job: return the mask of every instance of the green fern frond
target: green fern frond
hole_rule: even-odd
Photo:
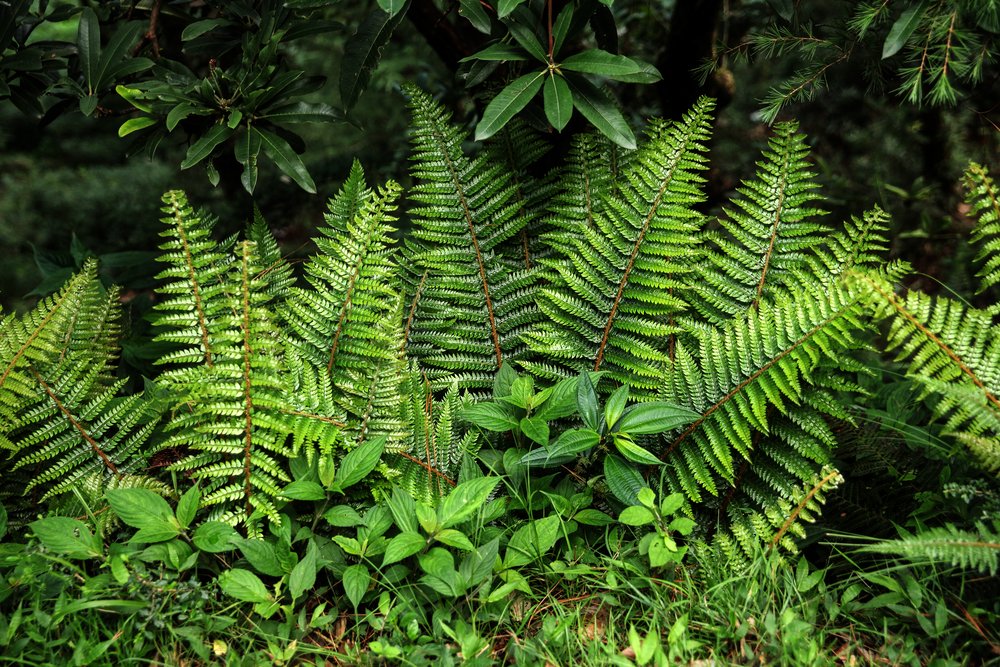
[[[980,293],[1000,283],[1000,190],[985,167],[973,162],[965,173],[966,200],[970,206],[969,215],[977,219],[972,238],[974,243],[980,244],[976,260],[983,264],[977,275],[981,280]]]
[[[551,213],[551,224],[564,233],[550,241],[550,245],[556,244],[565,236],[571,236],[585,228],[593,226],[595,219],[603,207],[603,201],[611,193],[624,165],[633,153],[616,145],[601,134],[595,133],[581,133],[574,137],[564,165],[560,169],[556,178],[558,186],[547,208]]]
[[[169,266],[156,277],[164,281],[158,291],[165,299],[154,306],[158,314],[153,322],[161,331],[154,340],[175,344],[178,349],[161,357],[157,363],[175,366],[165,373],[165,380],[184,375],[185,369],[202,365],[208,367],[214,366],[215,347],[222,343],[220,325],[225,318],[228,299],[226,293],[225,277],[233,264],[231,252],[232,240],[220,244],[211,237],[215,220],[203,212],[193,211],[183,191],[169,191],[163,197],[166,229],[160,235],[168,240],[159,247],[166,252],[158,259]]]
[[[412,297],[418,282],[422,290],[408,328],[407,355],[420,361],[437,388],[445,388],[457,381],[461,387],[486,388],[503,361],[516,361],[524,351],[520,334],[539,317],[533,299],[536,274],[529,270],[510,270],[510,265],[518,260],[503,255],[505,243],[518,235],[527,223],[510,170],[484,156],[469,159],[461,149],[467,134],[450,123],[450,115],[427,94],[412,86],[406,89],[412,114],[413,164],[410,171],[416,183],[410,193],[413,229],[405,250]]]
[[[582,220],[578,229],[553,233],[548,237],[559,258],[545,262],[553,283],[539,291],[538,304],[546,318],[524,336],[527,344],[545,363],[565,368],[567,374],[587,369],[606,370],[615,381],[631,385],[638,394],[650,394],[659,383],[664,365],[669,362],[668,343],[677,330],[671,320],[687,307],[683,293],[690,277],[703,218],[693,207],[705,198],[699,188],[707,159],[704,143],[709,137],[713,102],[703,97],[680,123],[654,123],[649,139],[628,164],[613,195],[605,198],[590,227]],[[539,367],[530,363],[524,365],[537,374]]]
[[[178,405],[166,427],[170,433],[161,448],[177,447],[190,453],[170,468],[189,472],[192,478],[203,481],[202,506],[216,509],[215,518],[244,525],[249,535],[259,534],[262,516],[281,524],[275,503],[284,482],[290,481],[286,460],[294,455],[286,440],[295,429],[284,417],[286,381],[281,334],[272,311],[271,276],[256,254],[256,244],[246,240],[237,246],[238,257],[224,283],[233,289],[220,300],[225,302],[211,325],[212,364],[199,366],[188,382],[176,385]]]
[[[934,394],[937,398],[936,413],[947,417],[946,428],[957,438],[969,445],[989,470],[1000,470],[1000,339],[1000,334],[989,312],[972,308],[946,297],[933,297],[913,290],[902,296],[896,294],[888,282],[870,274],[854,274],[853,278],[867,294],[876,319],[889,321],[886,351],[897,351],[897,359],[908,361],[907,375],[924,387],[924,396]]]
[[[885,265],[885,257],[888,251],[888,224],[890,219],[887,213],[876,205],[860,217],[853,216],[836,232],[828,236],[824,244],[813,249],[815,254],[810,259],[811,268],[808,274],[812,278],[801,287],[824,290],[826,284],[853,270],[874,270]],[[898,266],[895,271],[902,270]]]
[[[1000,557],[1000,522],[994,521],[992,528],[982,522],[977,522],[974,530],[963,530],[951,524],[941,527],[921,530],[914,534],[864,547],[860,550],[864,552],[898,555],[913,561],[947,563],[964,569],[986,572],[993,576],[997,574]]]
[[[280,248],[269,227],[259,211],[255,206],[254,219],[247,231],[247,239],[255,244],[263,274],[268,275],[267,286],[272,295],[276,297],[283,296],[294,283],[295,279],[292,267],[282,256]]]
[[[720,222],[725,233],[712,232],[708,239],[710,247],[703,256],[706,262],[694,287],[699,297],[692,299],[693,304],[710,322],[720,323],[782,290],[812,281],[807,261],[811,251],[825,241],[829,229],[817,220],[825,212],[815,207],[818,187],[808,161],[809,149],[802,134],[797,132],[797,123],[778,124],[760,163],[755,178],[744,182],[738,190],[739,196]]]

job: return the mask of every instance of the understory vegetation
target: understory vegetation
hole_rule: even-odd
[[[917,2],[529,0],[242,0],[0,1],[0,500],[0,663],[15,665],[653,665],[1000,665],[1000,211],[996,0]]]
[[[213,218],[175,190],[163,195],[158,281],[150,323],[158,373],[139,384],[118,372],[123,312],[119,292],[102,286],[94,259],[28,313],[4,315],[0,340],[0,444],[5,448],[0,642],[8,659],[24,664],[152,661],[239,664],[347,663],[702,664],[707,662],[966,664],[997,660],[1000,429],[1000,309],[1000,205],[987,168],[971,164],[964,179],[978,272],[977,295],[931,295],[899,288],[911,267],[885,258],[887,215],[876,207],[834,224],[825,217],[805,138],[791,122],[778,124],[763,155],[718,217],[701,212],[714,102],[704,97],[678,122],[653,121],[637,150],[624,150],[598,134],[579,134],[562,168],[536,177],[530,167],[546,148],[528,128],[514,121],[473,156],[462,149],[468,136],[428,94],[410,86],[413,187],[368,182],[358,163],[329,205],[313,256],[292,266],[259,215],[240,236],[218,236]],[[401,204],[412,227],[396,241]]]

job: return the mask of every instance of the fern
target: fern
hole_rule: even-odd
[[[603,198],[611,192],[623,166],[631,152],[626,152],[601,134],[585,133],[574,137],[564,165],[557,175],[558,185],[547,208],[551,215],[551,224],[561,230],[564,235],[570,235],[592,226],[603,206]]]
[[[492,381],[492,375],[506,361],[517,361],[526,350],[520,339],[522,331],[539,318],[532,298],[536,274],[528,269],[511,270],[514,259],[503,255],[503,245],[521,232],[527,221],[518,202],[518,190],[505,166],[481,156],[469,159],[461,150],[466,134],[449,123],[449,115],[425,93],[414,87],[407,87],[412,113],[413,166],[411,171],[415,184],[410,193],[413,228],[406,250],[411,296],[416,300],[407,332],[407,353],[422,364],[436,387],[445,388],[456,382],[463,388],[486,388]]]
[[[946,429],[969,447],[986,470],[1000,471],[1000,336],[990,313],[970,307],[946,297],[934,297],[912,291],[904,296],[897,295],[888,282],[865,273],[854,278],[868,294],[875,318],[889,320],[886,351],[897,351],[897,358],[908,362],[907,374],[924,388],[924,395],[936,395],[935,410],[939,416],[946,417]]]
[[[817,220],[824,212],[814,207],[817,185],[807,159],[809,150],[795,123],[778,124],[754,180],[745,181],[727,216],[720,220],[722,231],[709,234],[706,240],[712,248],[703,255],[708,265],[693,286],[701,298],[693,300],[693,304],[710,322],[719,323],[756,305],[780,290],[815,281],[807,266],[810,254],[827,239],[827,228]]]
[[[377,192],[366,188],[362,167],[356,162],[340,194],[332,200],[317,246],[320,252],[305,263],[305,275],[312,288],[293,288],[288,296],[284,319],[295,335],[293,343],[303,358],[328,377],[334,393],[342,397],[326,408],[343,421],[347,432],[363,439],[372,432],[399,440],[399,425],[381,427],[372,423],[372,407],[390,412],[392,399],[372,387],[373,381],[384,383],[400,373],[391,368],[401,356],[402,339],[397,267],[391,250],[395,202],[401,189],[394,182]]]
[[[970,206],[969,215],[978,219],[971,239],[980,245],[977,260],[982,263],[982,267],[977,275],[981,280],[979,291],[983,292],[1000,283],[1000,191],[989,174],[988,170],[980,164],[972,163],[965,173],[966,200]]]
[[[987,572],[994,577],[997,573],[1000,556],[1000,522],[994,521],[992,527],[983,522],[977,522],[974,530],[963,530],[952,525],[920,530],[918,533],[864,547],[860,550],[866,552],[898,555],[919,562],[936,562],[947,563],[960,568]]]
[[[687,307],[683,295],[692,268],[698,234],[704,217],[692,208],[704,198],[698,187],[706,161],[704,142],[708,139],[713,103],[705,97],[677,124],[654,123],[649,141],[629,162],[612,195],[606,195],[592,225],[551,234],[548,240],[559,257],[545,263],[553,278],[551,285],[539,290],[538,306],[547,318],[525,335],[525,342],[543,361],[523,364],[539,376],[557,376],[586,369],[605,370],[618,382],[630,384],[640,394],[650,395],[658,384],[664,365],[669,362],[668,341],[678,330],[670,321]]]

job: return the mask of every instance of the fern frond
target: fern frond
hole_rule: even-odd
[[[886,350],[897,352],[897,359],[908,361],[907,374],[924,388],[924,394],[937,396],[936,413],[947,417],[946,428],[956,437],[970,446],[988,470],[1000,470],[1000,338],[1000,334],[989,312],[972,308],[946,297],[933,297],[913,290],[902,296],[896,294],[888,282],[870,274],[853,274],[853,278],[868,295],[876,319],[889,321]]]
[[[874,270],[885,265],[884,258],[888,250],[888,241],[887,236],[889,219],[888,213],[876,206],[859,217],[854,216],[844,222],[842,228],[828,236],[824,244],[814,248],[814,256],[810,258],[810,280],[802,286],[806,289],[825,289],[825,285],[853,270]]]
[[[860,548],[864,552],[898,555],[913,561],[946,563],[965,569],[986,572],[993,576],[997,574],[1000,557],[1000,523],[994,521],[992,528],[982,522],[977,522],[974,530],[964,530],[950,524],[940,527],[921,530],[917,533],[893,540],[888,540]]]
[[[699,188],[707,159],[704,143],[709,136],[713,103],[705,97],[678,124],[655,123],[646,145],[637,152],[622,175],[614,195],[606,197],[591,227],[581,221],[580,230],[554,232],[548,239],[560,257],[545,263],[553,277],[551,286],[539,290],[538,305],[546,318],[524,336],[527,344],[546,363],[564,367],[569,373],[586,369],[607,370],[612,378],[648,395],[658,385],[664,365],[669,362],[668,339],[678,330],[670,321],[687,306],[683,296],[697,251],[696,245],[703,218],[693,207],[705,198]],[[535,373],[535,365],[524,364]]]
[[[595,133],[580,133],[574,137],[565,161],[556,176],[557,188],[547,209],[552,213],[550,223],[566,235],[571,235],[591,226],[602,208],[604,199],[611,194],[623,167],[633,153],[619,147],[601,134]],[[549,244],[558,242],[558,237]]]
[[[755,178],[744,182],[737,191],[739,195],[720,222],[725,233],[709,234],[710,248],[703,254],[708,266],[704,267],[694,287],[701,299],[692,299],[694,305],[713,323],[719,323],[773,296],[777,291],[811,281],[811,275],[804,275],[810,251],[824,242],[828,229],[817,219],[825,213],[813,205],[819,198],[816,183],[808,161],[809,149],[802,134],[797,132],[797,123],[778,124],[760,163]]]
[[[970,206],[969,216],[976,218],[976,226],[972,235],[972,241],[980,245],[976,260],[983,264],[977,275],[981,280],[979,291],[983,292],[995,285],[1000,284],[1000,190],[985,167],[976,163],[971,163],[965,174],[964,183],[966,194],[966,200]]]
[[[216,518],[244,525],[249,535],[260,534],[260,518],[266,517],[276,524],[282,523],[274,503],[284,482],[290,481],[285,460],[294,455],[286,440],[295,427],[282,417],[286,382],[281,335],[272,312],[271,276],[256,254],[256,244],[247,240],[238,245],[238,258],[225,282],[233,288],[212,324],[212,364],[199,366],[195,377],[176,388],[185,392],[178,397],[177,408],[167,426],[170,434],[161,447],[178,447],[190,453],[170,468],[190,472],[192,478],[203,481],[202,506],[216,508]]]
[[[503,361],[516,361],[525,350],[520,338],[523,330],[539,318],[533,296],[536,273],[529,270],[510,270],[513,259],[502,254],[507,241],[517,236],[528,222],[517,200],[517,189],[507,167],[484,156],[469,159],[461,150],[466,133],[450,124],[450,115],[427,94],[412,86],[407,88],[412,115],[413,165],[410,169],[415,182],[410,194],[413,229],[405,251],[411,286],[422,280],[421,295],[408,330],[407,353],[419,360],[439,389],[457,382],[463,387],[487,387]]]

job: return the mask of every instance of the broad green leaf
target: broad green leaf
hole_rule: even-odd
[[[627,436],[620,434],[615,434],[613,439],[616,447],[621,454],[630,461],[645,465],[663,465],[663,462],[645,449],[635,443]]]
[[[80,15],[77,36],[77,49],[81,68],[87,88],[88,94],[92,95],[96,92],[95,87],[98,77],[98,68],[101,52],[101,46],[100,27],[97,15],[91,8],[85,7]]]
[[[95,79],[88,81],[95,91],[105,88],[117,78],[121,78],[153,66],[152,62],[142,58],[131,59],[125,62],[120,62],[128,56],[128,51],[136,41],[142,29],[142,24],[137,21],[132,21],[121,24],[108,41],[101,53],[95,72]]]
[[[660,514],[665,517],[673,514],[683,506],[685,497],[682,493],[678,492],[669,495],[662,500],[660,507]]]
[[[117,85],[115,89],[119,95],[135,108],[148,113],[152,113],[152,106],[147,102],[142,99],[144,94],[143,91],[122,85]]]
[[[338,505],[326,511],[323,516],[330,525],[343,528],[361,525],[363,522],[362,518],[354,508],[347,505]]]
[[[698,413],[679,406],[664,402],[649,402],[635,405],[628,408],[614,430],[632,435],[654,434],[667,432],[676,428],[690,424],[702,416]]]
[[[259,117],[268,120],[276,124],[299,123],[320,123],[343,122],[345,119],[342,113],[327,104],[312,104],[300,102],[295,104],[273,109]]]
[[[772,8],[784,21],[789,22],[791,21],[794,15],[794,11],[793,0],[768,0],[768,3]]]
[[[525,107],[541,88],[545,76],[544,72],[535,72],[519,77],[507,86],[489,103],[484,111],[483,116],[476,128],[475,139],[479,141],[486,139],[502,129],[511,118]]]
[[[381,436],[364,442],[347,454],[341,462],[336,474],[335,483],[342,491],[362,480],[376,468],[380,460],[385,447],[386,437]]]
[[[237,546],[250,565],[260,573],[270,576],[283,576],[286,572],[279,559],[275,547],[272,543],[257,539],[242,539],[237,542]]]
[[[583,525],[598,526],[605,526],[613,524],[615,522],[614,518],[601,511],[593,509],[585,509],[576,513],[572,519]]]
[[[560,131],[565,128],[571,118],[573,105],[572,100],[572,94],[567,83],[563,77],[551,72],[545,81],[543,93],[544,108],[547,119],[554,129]]]
[[[189,41],[209,32],[220,26],[232,23],[227,19],[216,18],[214,19],[206,19],[193,22],[186,26],[181,35],[181,41]]]
[[[274,133],[253,126],[250,131],[260,135],[261,143],[265,154],[273,160],[280,170],[294,180],[302,189],[311,194],[316,194],[316,187],[303,162],[286,141]]]
[[[483,477],[461,483],[453,489],[441,504],[438,513],[441,528],[448,528],[464,521],[476,513],[486,501],[501,479],[497,477]]]
[[[168,112],[165,123],[168,132],[172,132],[180,121],[193,114],[204,115],[207,111],[188,103],[184,102],[175,106]]]
[[[175,535],[180,532],[180,526],[171,509],[164,498],[150,490],[138,488],[128,488],[111,490],[106,493],[106,497],[114,513],[126,524],[135,528],[171,532]]]
[[[597,432],[590,429],[571,429],[562,433],[554,444],[548,447],[549,458],[554,459],[570,455],[575,455],[586,451],[596,446],[600,442],[600,437]]]
[[[459,62],[465,62],[474,60],[487,61],[523,61],[528,59],[527,54],[518,46],[501,42],[497,42],[477,52],[470,56],[464,58]]]
[[[401,11],[405,4],[404,0],[377,0],[380,8],[389,15],[393,17]]]
[[[533,405],[534,387],[534,378],[529,375],[523,375],[515,379],[511,386],[510,395],[508,398],[511,404],[524,409],[528,409]]]
[[[353,108],[360,96],[368,86],[371,76],[381,57],[381,51],[389,41],[393,32],[406,15],[406,2],[402,10],[393,15],[377,10],[370,13],[361,24],[356,33],[347,40],[340,64],[340,75],[339,84],[341,103],[346,110]]]
[[[655,519],[654,515],[648,508],[636,505],[625,508],[619,515],[619,522],[627,525],[636,526],[640,526],[652,523]]]
[[[201,496],[200,487],[196,484],[182,495],[177,504],[176,515],[179,524],[182,529],[187,529],[195,517],[200,504]]]
[[[553,515],[544,518],[532,521],[515,531],[508,544],[503,563],[505,568],[518,567],[532,562],[545,555],[555,544],[560,534],[561,517]]]
[[[85,116],[91,116],[97,108],[98,102],[98,97],[95,93],[94,95],[85,95],[79,99],[79,106],[81,113]]]
[[[158,120],[151,117],[145,116],[143,117],[132,118],[127,120],[118,128],[118,137],[124,137],[132,133],[157,124]]]
[[[480,3],[480,0],[460,0],[459,13],[467,19],[473,26],[477,30],[485,34],[490,35],[492,27],[490,17]]]
[[[595,388],[591,380],[589,373],[585,372],[580,375],[577,386],[576,399],[578,411],[585,425],[590,429],[594,431],[600,431],[600,426],[599,407]]]
[[[548,66],[548,58],[546,52],[533,29],[523,24],[515,22],[506,22],[511,35],[518,43],[523,48],[535,59]]]
[[[397,527],[404,532],[418,532],[418,524],[416,518],[416,504],[414,498],[407,492],[397,485],[393,487],[392,495],[387,502],[390,512]]]
[[[243,171],[241,175],[241,182],[248,193],[253,194],[258,178],[258,158],[261,148],[260,136],[256,133],[252,132],[248,129],[237,137],[234,148],[234,153],[237,160],[243,167]]]
[[[544,403],[536,404],[535,416],[551,421],[577,413],[577,396],[579,376],[575,376],[560,381],[551,387],[551,392]],[[597,372],[589,371],[588,375],[592,385],[599,381],[604,372]]]
[[[326,491],[317,482],[305,480],[297,480],[290,483],[282,490],[281,495],[285,498],[293,500],[320,501],[326,499]]]
[[[617,81],[630,83],[647,84],[653,83],[662,80],[662,76],[658,69],[651,64],[641,61],[633,59],[638,69],[633,73],[617,75],[611,78]]]
[[[574,105],[599,131],[621,147],[628,149],[636,149],[636,142],[635,137],[621,113],[600,89],[581,77],[575,77],[568,80],[573,95]]]
[[[546,446],[549,441],[549,426],[546,421],[537,417],[521,418],[520,425],[521,432],[531,440],[539,445]]]
[[[196,529],[192,538],[193,543],[199,550],[210,553],[220,553],[233,550],[239,544],[240,536],[231,525],[218,521],[209,521],[202,524]]]
[[[513,383],[518,379],[518,375],[516,371],[510,363],[503,363],[501,367],[494,378],[493,387],[493,397],[494,399],[510,395]]]
[[[218,578],[219,585],[223,592],[236,599],[247,602],[267,602],[273,599],[266,587],[259,577],[250,571],[238,568],[233,568],[222,573]]]
[[[447,529],[441,531],[434,535],[435,540],[444,544],[467,551],[474,551],[475,547],[464,533],[454,529]]]
[[[367,566],[358,564],[360,565],[353,565],[345,569],[343,576],[343,584],[348,598],[355,610],[367,591],[371,580],[371,576]]]
[[[696,525],[695,521],[687,517],[677,517],[671,521],[668,527],[669,530],[674,531],[685,536],[690,535]]]
[[[607,455],[604,460],[604,467],[605,481],[615,497],[626,505],[633,505],[637,503],[638,492],[647,485],[639,471],[632,465],[615,455]]]
[[[883,45],[882,54],[882,59],[888,58],[899,52],[904,46],[919,24],[925,10],[925,2],[920,2],[907,8],[892,25]]]
[[[434,509],[423,503],[416,503],[415,508],[416,516],[421,528],[428,534],[432,534],[438,531],[441,527],[438,520],[438,516]]]
[[[88,559],[101,556],[103,552],[103,544],[90,530],[88,526],[82,522],[68,517],[61,517],[57,516],[40,519],[28,524],[32,532],[46,548],[57,554],[76,559]]]
[[[497,9],[497,14],[499,18],[504,18],[507,16],[519,6],[525,2],[525,0],[498,0],[496,5]]]
[[[461,412],[463,419],[485,430],[496,432],[506,432],[515,430],[518,426],[518,421],[513,413],[513,409],[502,403],[482,402],[465,407]]]
[[[651,509],[655,506],[655,493],[649,487],[645,487],[639,491],[636,498],[641,506]]]
[[[629,395],[629,388],[627,384],[615,390],[607,400],[605,407],[605,422],[611,431],[617,430],[615,426],[624,411]]]
[[[400,533],[392,538],[387,545],[383,558],[382,566],[384,566],[401,561],[423,550],[427,543],[426,538],[418,533],[409,531]]]
[[[559,64],[560,69],[598,75],[613,79],[622,75],[632,75],[642,72],[643,68],[639,63],[625,56],[612,54],[600,49],[590,49],[565,58]]]
[[[309,539],[305,555],[293,568],[288,578],[289,591],[293,600],[297,600],[305,591],[311,589],[315,586],[317,570],[319,549],[314,540]]]
[[[551,455],[547,448],[541,448],[529,451],[518,460],[519,464],[531,467],[552,467],[564,464],[574,460],[576,456],[571,454],[555,455]]]
[[[189,148],[184,160],[181,164],[181,169],[187,169],[199,163],[203,160],[211,155],[214,150],[234,133],[234,130],[223,124],[215,124],[206,133],[193,144]]]
[[[554,23],[553,30],[553,54],[558,55],[561,50],[566,37],[572,24],[573,14],[573,3],[567,3],[559,13]]]

